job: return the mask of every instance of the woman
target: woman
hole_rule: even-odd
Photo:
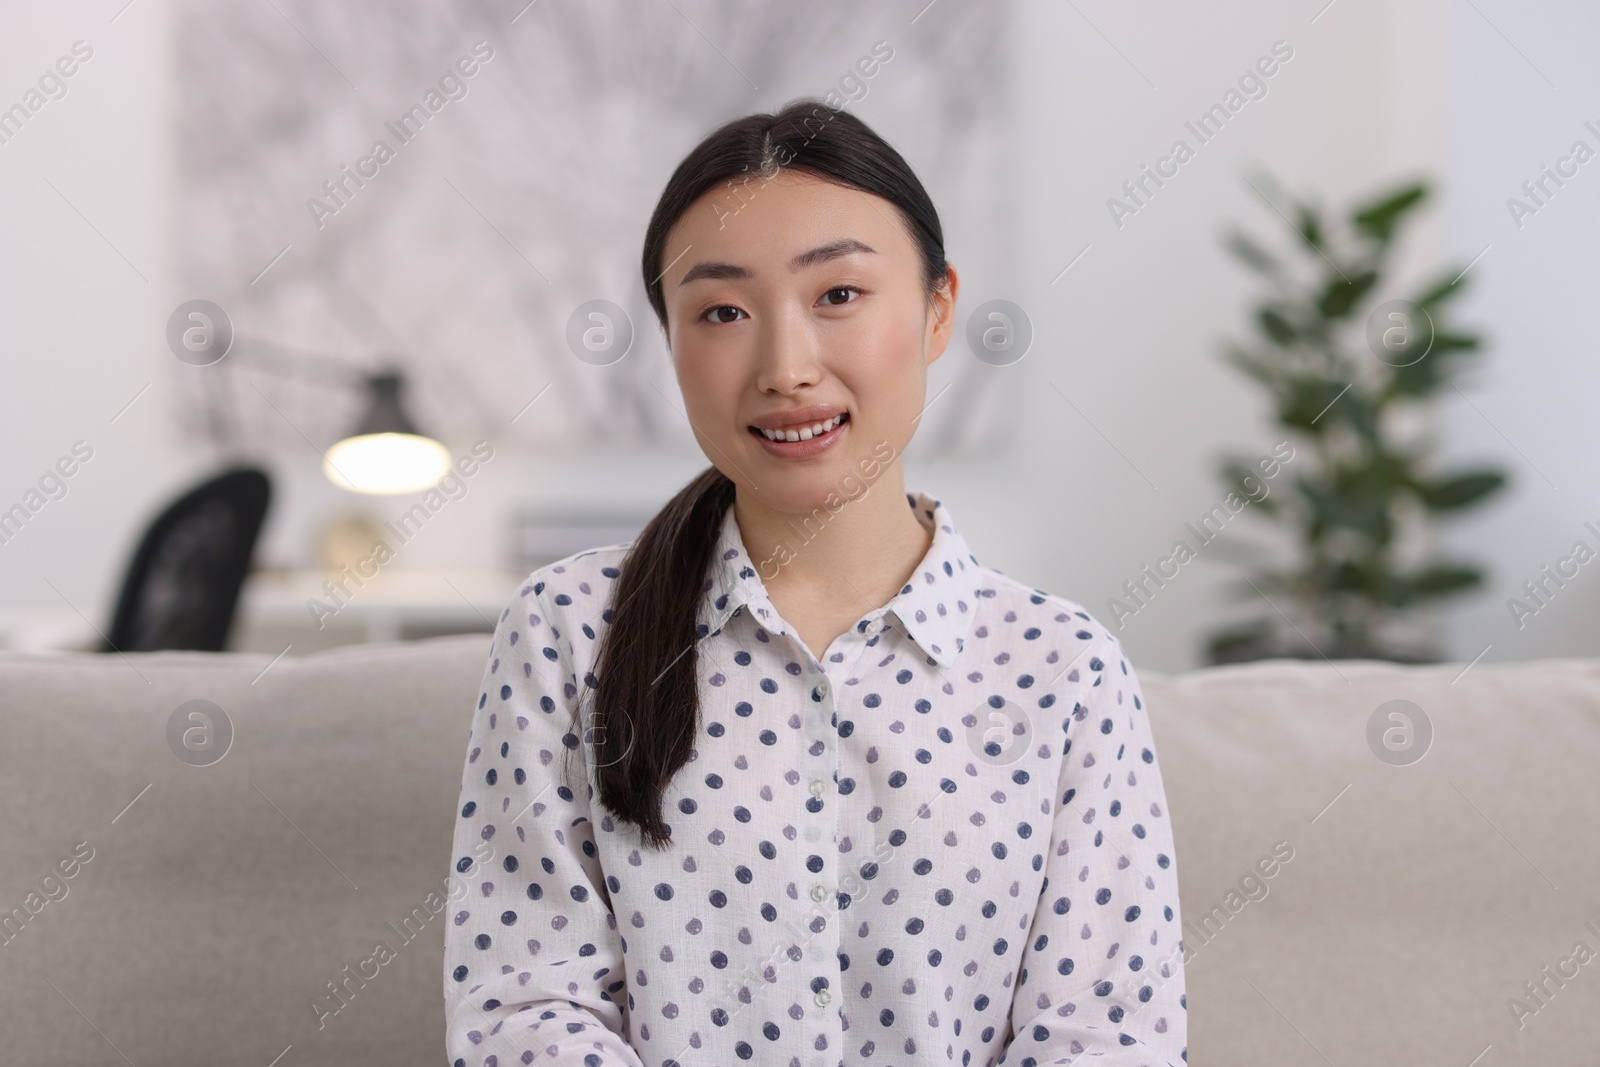
[[[939,499],[905,489],[900,458],[926,402],[926,369],[951,340],[958,284],[932,203],[902,157],[851,114],[808,99],[728,123],[699,144],[673,173],[645,234],[642,277],[667,340],[694,434],[713,465],[664,506],[633,542],[588,550],[534,571],[501,616],[473,719],[453,848],[461,895],[445,938],[449,1060],[460,1065],[531,1063],[602,1065],[1052,1064],[1087,1056],[1104,1065],[1177,1064],[1187,1058],[1181,929],[1170,822],[1138,683],[1117,641],[1077,603],[1031,589],[977,562]]]

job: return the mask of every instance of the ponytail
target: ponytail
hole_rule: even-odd
[[[601,616],[608,624],[598,648],[593,674],[593,756],[599,801],[617,817],[638,826],[649,847],[661,849],[670,845],[670,829],[662,819],[661,798],[666,785],[687,760],[698,728],[698,671],[699,611],[723,518],[735,498],[735,484],[715,467],[708,467],[665,505],[634,540],[621,565],[610,608]]]

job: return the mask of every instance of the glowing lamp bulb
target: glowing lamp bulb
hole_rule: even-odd
[[[401,494],[419,491],[435,485],[451,468],[451,458],[444,446],[428,437],[410,433],[382,432],[352,436],[341,441],[328,450],[324,465],[324,473],[334,484],[346,489],[367,494]]]

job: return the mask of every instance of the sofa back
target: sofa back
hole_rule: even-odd
[[[1569,959],[1581,942],[1584,954],[1600,954],[1600,659],[1415,667],[1371,662],[1267,662],[1147,678],[1145,689],[1173,820],[1186,944],[1191,1061],[1196,1064],[1450,1064],[1496,1067],[1600,1062],[1600,960],[1581,968]]]
[[[164,1064],[438,1063],[443,1058],[442,943],[451,908],[451,837],[462,764],[488,639],[475,636],[338,649],[302,658],[177,652],[121,656],[0,654],[0,1024],[7,1065],[120,1062]],[[1186,945],[1191,1063],[1444,1063],[1492,1065],[1585,1062],[1600,1045],[1600,966],[1577,963],[1575,945],[1600,948],[1600,660],[1418,668],[1372,663],[1262,663],[1169,676],[1141,671],[1174,827]],[[1394,709],[1430,724],[1431,740],[1406,735]]]

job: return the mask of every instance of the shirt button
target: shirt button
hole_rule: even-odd
[[[816,884],[810,893],[815,901],[820,902],[827,896],[827,888],[821,884]]]
[[[826,785],[822,779],[816,779],[811,782],[810,789],[812,795],[818,797],[822,796]]]
[[[815,1001],[820,1006],[826,1006],[832,998],[829,993],[825,988],[816,994]]]
[[[872,635],[877,633],[881,626],[880,620],[874,619],[867,622],[863,632],[868,635]]]

